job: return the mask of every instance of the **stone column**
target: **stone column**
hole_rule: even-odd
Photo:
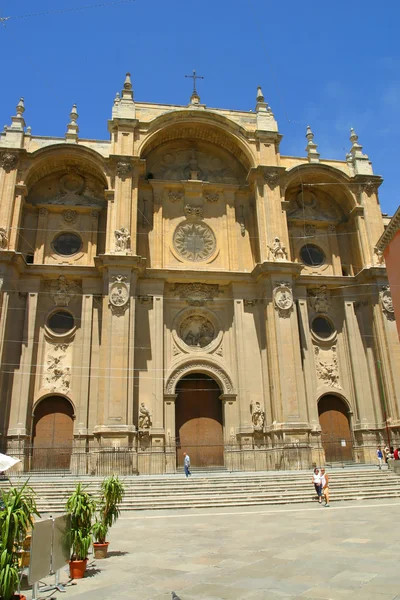
[[[162,268],[163,264],[163,245],[164,241],[163,230],[163,200],[164,192],[163,185],[155,183],[151,180],[151,184],[153,189],[153,229],[152,239],[153,247],[152,268]]]
[[[88,436],[89,393],[90,388],[91,353],[92,343],[93,309],[93,291],[89,282],[82,280],[82,293],[81,324],[80,331],[81,343],[80,374],[80,386],[75,424],[75,435],[82,436]]]
[[[0,161],[0,196],[1,200],[0,211],[0,227],[2,227],[6,230],[6,234],[9,240],[10,239],[13,214],[14,214],[15,192],[15,186],[17,179],[18,153],[6,150],[1,154]]]
[[[22,216],[22,212],[23,208],[24,200],[27,194],[27,189],[25,185],[15,185],[15,196],[12,219],[11,224],[9,240],[9,246],[8,246],[10,250],[17,250],[17,244]]]
[[[34,256],[34,264],[43,264],[44,260],[45,244],[47,236],[48,218],[48,209],[44,207],[39,209],[38,228],[36,238],[36,246]]]
[[[176,403],[177,394],[164,394],[164,421],[166,441],[166,445],[165,449],[166,455],[166,473],[176,473],[176,454],[175,419]]]
[[[97,254],[97,240],[98,234],[99,220],[100,214],[98,210],[91,210],[91,234],[88,245],[88,263],[93,264],[94,259]]]
[[[351,226],[351,220],[353,223],[353,227],[357,233],[359,249],[361,264],[366,265],[371,264],[371,259],[372,255],[369,248],[368,240],[365,223],[364,216],[364,211],[361,206],[357,206],[352,209],[350,216],[350,228]]]
[[[243,326],[244,312],[244,304],[241,289],[234,285],[232,287],[233,292],[234,324],[235,345],[236,353],[236,367],[238,387],[238,407],[240,418],[240,434],[248,435],[253,433],[253,428],[251,422],[251,417],[248,400],[245,363],[244,364],[245,350],[245,343]]]
[[[152,435],[159,435],[164,433],[163,412],[164,378],[163,358],[164,352],[164,319],[163,294],[164,282],[160,282],[157,292],[153,294],[153,308],[152,323],[153,333],[152,337],[153,341],[152,346],[153,362],[153,393],[152,414],[153,418],[152,429]]]
[[[336,225],[330,224],[327,231],[329,247],[332,257],[332,261],[333,275],[337,275],[342,276],[342,269],[340,253],[337,239],[336,230]]]
[[[107,201],[107,217],[106,232],[105,253],[109,254],[113,251],[115,243],[114,232],[116,228],[115,207],[114,199],[115,197],[115,190],[109,190],[105,192],[105,196]]]
[[[235,212],[235,189],[224,188],[224,196],[226,204],[227,235],[228,247],[228,266],[229,270],[234,271],[237,267],[238,262],[237,255],[237,232]]]
[[[267,261],[269,256],[267,229],[266,203],[264,195],[264,185],[260,178],[255,178],[253,186],[255,198],[257,233],[259,241],[259,247],[260,261],[261,263]]]

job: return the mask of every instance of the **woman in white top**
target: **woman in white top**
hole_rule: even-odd
[[[317,493],[318,499],[318,501],[321,505],[322,501],[322,486],[321,477],[318,469],[316,468],[315,468],[313,473],[313,477],[312,480],[314,484],[315,489]]]

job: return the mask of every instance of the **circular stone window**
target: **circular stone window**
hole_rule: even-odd
[[[187,260],[196,262],[206,260],[215,252],[216,242],[215,236],[210,227],[203,223],[186,222],[177,226],[173,238],[173,244],[175,249],[181,257]]]
[[[74,320],[73,316],[69,313],[65,311],[58,311],[50,316],[48,320],[48,326],[54,333],[59,334],[63,334],[71,330],[74,326]]]
[[[320,338],[327,339],[331,337],[335,330],[331,322],[327,318],[320,316],[318,316],[312,321],[311,328],[314,334]]]
[[[61,233],[54,239],[52,244],[53,248],[58,254],[66,256],[70,256],[77,253],[81,249],[82,243],[81,238],[77,235],[73,233]]]
[[[179,331],[181,339],[189,346],[200,347],[202,348],[209,345],[214,340],[215,334],[215,329],[212,323],[206,318],[200,315],[192,315],[194,316],[187,317],[181,324]]]
[[[325,260],[325,256],[322,250],[318,246],[311,244],[306,244],[301,248],[300,253],[300,257],[302,261],[305,265],[312,266],[319,266],[323,264]]]

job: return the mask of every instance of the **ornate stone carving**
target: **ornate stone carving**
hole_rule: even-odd
[[[277,261],[283,261],[287,260],[287,252],[286,248],[281,242],[279,237],[275,237],[274,242],[272,246],[268,246],[272,260]]]
[[[122,160],[118,162],[116,166],[116,172],[118,176],[122,179],[125,179],[131,172],[132,171],[132,167],[131,163],[127,161]]]
[[[205,198],[208,202],[213,203],[218,201],[220,196],[219,193],[215,192],[206,192],[204,195]]]
[[[314,225],[309,223],[306,223],[305,226],[305,237],[315,237],[316,229]]]
[[[187,283],[183,284],[175,284],[174,291],[175,296],[178,296],[185,299],[189,305],[197,306],[201,306],[218,296],[219,292],[219,286],[215,285],[200,283]]]
[[[7,248],[8,242],[7,230],[3,227],[0,227],[0,249],[4,249]]]
[[[187,203],[184,207],[184,212],[187,217],[190,217],[203,218],[203,208],[200,206],[195,206],[188,204]]]
[[[377,183],[371,180],[369,180],[362,185],[362,190],[369,196],[373,195],[372,194],[377,192],[378,188],[378,187]]]
[[[68,348],[68,344],[57,344],[52,351],[49,352],[47,360],[47,365],[45,379],[45,388],[54,391],[58,391],[64,393],[68,393],[70,389],[70,384],[71,372],[70,367],[64,365],[64,360],[66,357],[66,352]]]
[[[181,353],[178,347],[174,344],[173,343],[172,352],[173,356],[176,356],[180,354]]]
[[[252,417],[253,429],[255,433],[259,433],[263,432],[265,421],[265,414],[264,410],[262,410],[260,402],[256,401],[253,405],[253,402],[250,406],[250,410]]]
[[[66,279],[65,275],[61,275],[58,279],[47,282],[47,288],[53,301],[56,306],[63,307],[67,307],[71,299],[75,296],[76,290],[78,286],[78,282]]]
[[[176,202],[181,201],[184,197],[184,196],[183,192],[173,191],[175,190],[170,190],[168,193],[168,197],[170,201],[175,203]]]
[[[329,232],[332,233],[336,233],[336,225],[332,223],[330,224],[329,225]]]
[[[333,221],[338,222],[344,219],[344,214],[342,209],[337,203],[320,193],[318,196],[306,186],[290,201],[290,205],[288,211],[288,220],[299,219],[303,227],[304,221],[319,222]]]
[[[1,156],[0,163],[4,170],[8,173],[16,168],[18,163],[18,157],[16,153],[6,152],[4,152]]]
[[[271,171],[265,170],[264,173],[264,179],[268,186],[272,189],[273,189],[278,185],[280,177],[279,178],[279,173],[276,171]]]
[[[222,343],[216,351],[215,354],[219,356],[223,356],[223,346]]]
[[[91,213],[91,217],[94,219],[99,219],[100,215],[100,212],[96,210],[92,210]]]
[[[62,216],[64,222],[68,224],[72,224],[76,222],[77,216],[77,212],[71,209],[67,209],[63,211]]]
[[[338,388],[342,387],[339,384],[339,373],[337,355],[336,350],[336,346],[332,346],[332,352],[331,354],[332,358],[332,362],[321,360],[320,351],[319,347],[314,348],[316,364],[316,369],[318,378],[325,384],[332,387]]]
[[[129,290],[130,286],[127,282],[127,278],[123,276],[113,276],[109,288],[109,306],[113,314],[117,316],[123,316],[128,306],[129,300]]]
[[[226,373],[217,365],[204,361],[192,361],[181,366],[174,370],[167,380],[165,392],[167,394],[173,394],[175,391],[175,386],[178,381],[187,374],[191,372],[202,372],[208,374],[214,374],[217,381],[221,386],[224,394],[235,394],[232,382]]]
[[[48,210],[47,208],[43,207],[39,209],[39,214],[41,217],[45,217],[47,216],[49,211]]]
[[[70,195],[68,194],[80,195],[84,193],[86,183],[85,178],[77,172],[71,172],[64,175],[60,178],[60,191],[63,196]]]
[[[310,304],[314,310],[318,313],[327,313],[331,306],[331,297],[330,292],[324,284],[319,287],[307,290]]]
[[[214,233],[209,226],[203,223],[191,222],[187,222],[177,226],[173,238],[173,244],[175,249],[181,257],[188,261],[199,262],[207,259],[214,253],[216,246],[216,241]]]
[[[152,425],[152,419],[151,414],[149,410],[146,406],[144,402],[141,402],[139,410],[139,414],[138,425],[139,429],[149,429]]]
[[[114,234],[115,238],[115,252],[120,253],[127,252],[130,248],[130,234],[127,228],[121,226],[120,229],[115,230]]]
[[[294,303],[291,285],[289,282],[280,282],[275,286],[273,293],[273,300],[275,309],[277,310],[280,317],[284,318],[288,318],[293,310],[293,305]]]
[[[391,294],[390,290],[390,286],[386,286],[382,286],[380,293],[380,298],[382,306],[382,310],[388,320],[395,320],[394,308]]]
[[[215,337],[215,330],[213,324],[205,317],[201,315],[192,315],[185,319],[181,324],[179,334],[181,338],[188,346],[192,346],[204,348],[210,344]]]
[[[383,265],[385,261],[383,252],[379,249],[376,247],[374,248],[374,252],[376,255],[376,260],[379,265]]]

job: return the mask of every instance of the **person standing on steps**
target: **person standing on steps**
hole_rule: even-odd
[[[329,507],[330,506],[329,501],[329,478],[327,473],[326,473],[324,468],[321,468],[321,474],[322,494],[324,495],[325,499],[325,507]]]
[[[188,454],[186,453],[183,454],[184,458],[184,468],[185,474],[187,479],[190,474],[191,477],[190,466],[190,458]]]
[[[322,488],[321,477],[318,469],[316,468],[315,468],[313,474],[313,476],[312,480],[314,484],[315,490],[316,490],[319,504],[323,503],[322,502]]]
[[[380,471],[382,469],[382,465],[383,455],[381,448],[379,447],[376,452],[377,457],[379,466]]]

